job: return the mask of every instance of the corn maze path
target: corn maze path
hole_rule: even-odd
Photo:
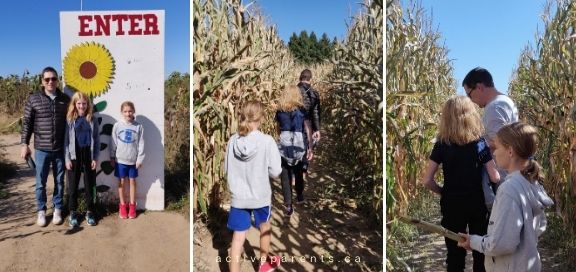
[[[315,157],[310,167],[304,190],[306,200],[305,204],[295,204],[295,213],[290,217],[284,217],[282,207],[283,200],[279,180],[272,180],[273,199],[271,253],[282,257],[284,261],[278,271],[382,271],[383,258],[382,253],[383,236],[381,232],[371,225],[366,217],[355,209],[355,203],[349,199],[335,199],[322,194],[328,187],[346,182],[339,173],[335,162],[327,159],[328,154],[335,146],[326,135],[322,135],[322,140],[315,152]],[[228,264],[225,259],[228,253],[231,234],[226,228],[227,212],[230,207],[225,205],[218,216],[211,217],[208,224],[195,223],[193,245],[194,271],[228,271]],[[241,271],[258,271],[259,260],[251,261],[259,257],[259,231],[252,226],[247,235],[247,241],[244,245],[244,256],[241,266]],[[345,157],[342,161],[352,159]]]
[[[398,271],[408,271],[412,272],[429,271],[446,271],[445,260],[447,253],[443,236],[436,234],[422,233],[417,240],[406,244],[401,250],[407,253],[408,257],[402,260],[406,266],[398,268]],[[538,248],[542,263],[542,272],[567,272],[572,270],[565,268],[558,251],[543,243],[539,243]],[[473,261],[471,252],[467,252],[466,261],[466,267],[464,271],[469,272],[473,272],[472,267]],[[436,224],[440,224],[440,216],[429,222]]]
[[[19,156],[20,148],[20,136],[16,134],[0,135],[0,150],[6,154],[4,158],[17,164],[17,175],[2,186],[9,195],[0,199],[0,271],[189,271],[190,263],[190,248],[189,244],[190,230],[189,220],[180,214],[169,212],[141,212],[135,220],[119,220],[117,213],[106,216],[99,221],[97,226],[91,227],[82,222],[79,229],[71,230],[66,223],[59,225],[50,224],[43,228],[36,225],[36,208],[34,192],[35,184],[34,173]],[[50,175],[47,184],[48,206],[51,206],[53,187],[52,175]],[[50,207],[46,218],[51,219],[52,212]]]

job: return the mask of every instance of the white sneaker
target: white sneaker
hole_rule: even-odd
[[[45,211],[43,210],[39,211],[38,212],[37,222],[36,222],[38,226],[42,227],[46,226],[46,224]]]
[[[59,225],[63,223],[63,220],[61,214],[61,210],[59,209],[54,209],[52,222],[56,225]]]

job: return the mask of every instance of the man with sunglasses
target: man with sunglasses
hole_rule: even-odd
[[[64,185],[64,140],[66,128],[66,121],[67,107],[71,99],[58,88],[58,75],[55,69],[51,67],[45,67],[41,73],[42,79],[42,90],[32,93],[27,99],[24,110],[24,115],[22,120],[21,143],[21,158],[25,159],[32,154],[29,145],[32,133],[34,133],[34,143],[36,166],[36,187],[35,191],[38,213],[37,224],[42,227],[46,226],[46,213],[47,207],[46,184],[51,164],[55,186],[52,200],[53,204],[53,213],[52,222],[57,225],[62,224],[62,205]]]

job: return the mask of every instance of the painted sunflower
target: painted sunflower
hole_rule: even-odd
[[[112,81],[115,70],[114,60],[109,51],[104,45],[94,42],[86,42],[81,44],[75,45],[67,52],[63,62],[63,74],[67,86],[84,93],[92,97],[98,96],[106,92],[109,88]]]

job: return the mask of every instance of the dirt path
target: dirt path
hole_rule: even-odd
[[[444,239],[442,236],[435,234],[422,233],[418,240],[407,244],[402,250],[406,252],[409,257],[403,260],[408,265],[410,269],[406,268],[405,271],[410,271],[414,272],[421,271],[446,271],[445,260],[447,254]],[[542,237],[538,247],[542,263],[542,272],[566,272],[571,270],[563,268],[564,264],[560,258],[557,250],[542,242]],[[472,255],[469,251],[466,258],[466,272],[472,272]],[[440,217],[428,221],[436,224],[440,224]]]
[[[327,161],[323,153],[333,147],[324,142],[319,149],[318,156],[310,167],[305,189],[306,203],[301,205],[295,205],[295,213],[289,218],[283,216],[280,180],[273,181],[273,200],[271,253],[284,258],[280,271],[381,271],[383,262],[382,247],[383,239],[382,232],[369,224],[367,219],[355,210],[355,205],[351,200],[341,199],[329,199],[321,194],[328,185],[344,183],[332,163]],[[232,234],[226,229],[227,212],[229,205],[211,216],[207,225],[200,222],[194,224],[194,244],[193,248],[194,262],[194,271],[228,271],[228,264],[225,260]],[[248,239],[244,246],[245,260],[242,264],[242,271],[257,271],[259,262],[250,259],[259,257],[259,231],[253,227],[248,232]]]
[[[19,135],[12,134],[8,135],[0,135],[0,149],[4,151],[8,160],[17,163],[18,169],[16,177],[8,181],[5,187],[9,196],[0,200],[0,271],[189,271],[190,266],[189,259],[189,221],[184,216],[169,212],[143,212],[135,220],[119,220],[117,213],[106,216],[99,221],[97,226],[91,227],[82,222],[79,229],[72,231],[66,223],[58,226],[51,224],[43,228],[36,225],[36,207],[34,194],[35,182],[34,173],[19,157]],[[51,206],[53,186],[52,175],[48,179],[48,206]],[[52,212],[49,208],[47,213],[50,220]]]

